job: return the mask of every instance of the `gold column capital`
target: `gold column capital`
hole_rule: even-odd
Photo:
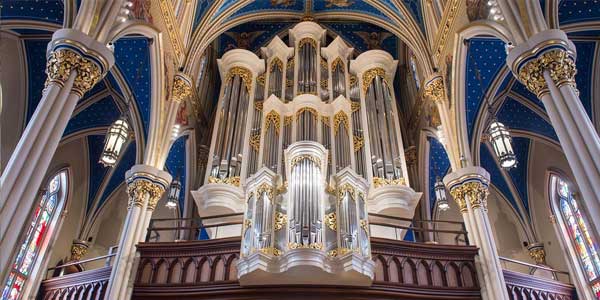
[[[575,60],[571,54],[566,50],[562,48],[554,48],[544,52],[537,56],[526,61],[518,70],[517,77],[527,88],[530,91],[540,98],[545,94],[549,93],[548,84],[544,77],[544,72],[548,71],[555,84],[559,88],[564,85],[570,85],[576,88],[575,76],[577,72]]]
[[[424,85],[423,96],[434,103],[442,103],[446,100],[446,95],[443,77],[441,75],[437,75],[427,81]]]
[[[77,240],[73,240],[70,251],[71,255],[70,260],[73,261],[78,261],[87,253],[89,246],[87,242],[82,240],[79,240],[75,239]]]
[[[186,99],[191,95],[192,91],[192,82],[190,78],[186,75],[182,73],[177,73],[174,78],[172,90],[172,97],[173,101],[180,102],[184,101]]]
[[[544,265],[546,264],[546,260],[545,259],[546,255],[543,243],[531,243],[527,248],[529,252],[530,257],[536,262],[536,264]]]
[[[80,98],[97,83],[103,78],[102,68],[94,61],[84,56],[73,48],[58,48],[49,54],[46,65],[46,73],[47,75],[46,86],[51,83],[56,83],[62,87],[68,79],[73,71],[77,72],[72,89]]]
[[[450,191],[450,193],[453,197],[459,206],[461,212],[467,212],[467,200],[470,204],[472,209],[480,208],[487,211],[487,197],[489,194],[488,186],[479,181],[470,181],[459,185],[454,186]]]
[[[150,181],[144,178],[136,178],[128,183],[128,190],[127,190],[129,198],[128,209],[136,206],[138,207],[142,207],[146,198],[148,199],[148,203],[147,210],[154,210],[158,201],[164,192],[165,190],[165,186],[161,184]]]

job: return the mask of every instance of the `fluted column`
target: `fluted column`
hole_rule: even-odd
[[[127,190],[129,198],[126,217],[121,234],[117,254],[113,265],[110,279],[105,299],[125,299],[127,288],[131,275],[131,271],[136,252],[135,247],[138,241],[139,232],[147,228],[144,223],[147,209],[154,210],[158,201],[166,190],[172,178],[167,172],[158,169],[147,165],[134,165],[126,174]]]
[[[581,102],[575,81],[576,67],[576,50],[574,44],[569,40],[564,32],[559,30],[546,30],[530,37],[527,41],[513,48],[507,58],[507,64],[518,79],[542,101],[558,137],[581,193],[584,205],[590,215],[600,215],[600,139],[594,127]],[[600,231],[600,222],[591,221],[597,232]]]
[[[114,63],[114,57],[111,51],[102,43],[79,31],[71,29],[62,29],[55,32],[52,40],[48,45],[46,72],[47,74],[46,86],[35,112],[28,124],[0,179],[0,254],[0,280],[5,281],[21,235],[30,221],[30,214],[37,200],[36,195],[68,122],[79,99],[99,81],[103,78],[106,73]]]
[[[459,207],[467,229],[470,242],[479,248],[479,252],[476,258],[477,273],[481,284],[483,299],[509,299],[507,293],[506,286],[499,260],[496,247],[487,212],[487,201],[489,181],[489,174],[484,168],[471,166],[460,169],[444,177],[444,182],[450,191],[450,193],[457,203]]]

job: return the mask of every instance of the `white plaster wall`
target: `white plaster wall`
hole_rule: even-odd
[[[26,106],[26,102],[27,94],[26,90],[27,76],[25,66],[25,60],[22,49],[22,45],[19,38],[6,32],[0,32],[0,79],[1,91],[0,106],[1,110],[0,119],[0,173],[3,171],[23,131]]]

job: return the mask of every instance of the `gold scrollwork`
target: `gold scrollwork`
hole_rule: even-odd
[[[344,68],[344,64],[341,58],[339,57],[337,57],[332,63],[332,70],[335,70],[336,69],[339,64],[343,70]]]
[[[299,47],[303,47],[304,45],[308,43],[308,44],[312,45],[312,47],[316,48],[317,44],[315,40],[309,37],[304,37],[306,38],[301,39],[299,43]]]
[[[556,86],[560,87],[566,84],[576,87],[575,76],[577,72],[575,61],[567,51],[563,49],[554,49],[545,52],[538,57],[527,62],[518,72],[519,80],[532,92],[540,99],[545,94],[549,92],[548,85],[543,75],[545,71],[548,71]]]
[[[351,249],[343,247],[342,247],[328,251],[327,255],[331,257],[334,257],[343,256],[349,253],[356,252],[356,250],[354,251]]]
[[[359,224],[362,229],[367,233],[368,236],[369,234],[369,228],[368,221],[364,219],[360,219],[362,220],[359,220]]]
[[[364,137],[356,135],[355,136],[354,134],[353,139],[354,152],[357,152],[361,150],[364,145]]]
[[[323,79],[321,80],[320,81],[320,87],[323,88],[327,88],[328,86],[328,79]]]
[[[306,154],[302,154],[304,155],[299,155],[295,157],[291,160],[291,166],[293,167],[300,162],[306,159],[307,159],[313,162],[319,167],[321,166],[321,162],[319,158],[312,155]]]
[[[281,122],[280,115],[274,110],[272,110],[266,115],[265,120],[265,131],[269,128],[269,124],[272,124],[274,127],[277,135],[279,135]]]
[[[192,91],[190,82],[183,77],[181,76],[175,76],[174,79],[172,90],[172,99],[175,101],[180,102],[186,99],[191,95]]]
[[[471,181],[455,187],[451,189],[450,193],[453,197],[459,206],[461,212],[467,212],[467,200],[473,209],[480,208],[486,211],[487,207],[487,197],[489,193],[487,186],[478,181]]]
[[[223,178],[223,179],[211,176],[209,176],[208,181],[209,184],[226,184],[238,187],[240,186],[240,177],[238,176]]]
[[[278,194],[282,194],[287,192],[288,185],[288,181],[284,181],[283,184],[279,185],[276,189],[276,193]]]
[[[351,75],[349,79],[349,83],[351,87],[352,86],[356,84],[358,79],[357,80],[357,76],[355,75]]]
[[[530,257],[537,263],[535,264],[546,264],[546,259],[545,261],[546,254],[542,243],[542,246],[536,246],[528,248]]]
[[[245,219],[247,220],[244,220],[243,228],[243,232],[247,232],[245,231],[248,230],[252,225],[252,221],[249,219]]]
[[[333,124],[334,122],[334,134],[336,137],[340,128],[340,124],[343,124],[344,128],[345,128],[346,132],[349,132],[349,124],[348,117],[344,111],[340,111],[334,115]]]
[[[442,103],[445,99],[445,92],[444,81],[442,76],[437,76],[431,80],[425,85],[423,93],[424,97],[435,103]]]
[[[277,213],[276,211],[275,217],[274,230],[277,231],[278,231],[284,228],[287,223],[287,215],[282,213],[278,211]]]
[[[252,80],[252,75],[251,71],[246,68],[237,66],[231,68],[228,72],[227,77],[227,82],[229,82],[234,76],[238,75],[243,81],[248,92],[249,91],[251,90]]]
[[[286,69],[293,69],[294,67],[294,59],[292,56],[292,58],[288,60],[286,67]]]
[[[283,254],[284,253],[280,250],[274,247],[265,247],[267,248],[262,248],[258,250],[263,253],[268,255],[279,256]]]
[[[403,178],[393,179],[389,179],[378,177],[374,177],[373,180],[373,184],[375,188],[377,188],[388,185],[405,185],[405,179]]]
[[[330,117],[326,116],[322,116],[321,118],[323,125],[325,125],[329,127],[330,125]]]
[[[321,57],[320,63],[321,67],[326,70],[328,69],[328,65],[326,60],[322,58]]]
[[[363,80],[362,85],[363,92],[366,93],[366,92],[374,79],[378,76],[379,76],[385,80],[385,77],[386,73],[384,69],[379,67],[375,67],[365,72],[362,77]]]
[[[338,192],[338,201],[341,201],[346,193],[348,193],[351,197],[354,202],[356,198],[356,192],[355,187],[348,183],[345,183],[340,186],[339,186],[337,190]]]
[[[286,88],[289,88],[293,86],[293,81],[289,79],[286,79]]]
[[[299,116],[306,111],[310,113],[315,119],[318,117],[318,113],[316,109],[309,107],[303,107],[299,109],[298,110],[295,115],[297,120]]]
[[[266,183],[262,183],[256,190],[256,194],[260,197],[261,195],[266,194],[268,199],[271,201],[275,200],[274,199],[274,190],[272,186]]]
[[[251,134],[249,143],[252,148],[253,149],[257,152],[259,151],[260,145],[260,133],[253,133],[255,134]]]
[[[283,71],[283,62],[278,58],[276,57],[272,60],[270,68],[270,72],[274,72],[273,71],[276,66],[280,71]]]
[[[333,213],[326,214],[324,218],[324,221],[327,227],[334,231],[337,231],[337,219],[336,214],[335,212],[331,212]]]
[[[263,110],[263,101],[255,101],[254,104],[256,110],[261,111]]]
[[[360,108],[360,102],[356,101],[352,101],[351,104],[351,110],[353,113],[359,110]]]
[[[262,86],[265,86],[266,81],[266,77],[264,73],[258,76],[257,77],[257,83]]]
[[[290,126],[292,124],[293,120],[293,116],[284,116],[284,126]]]
[[[323,245],[320,243],[312,243],[308,245],[301,244],[297,243],[289,243],[288,246],[289,249],[314,249],[321,250],[323,249]]]
[[[101,80],[102,76],[99,65],[85,58],[72,50],[63,48],[51,52],[47,60],[46,67],[47,80],[46,81],[46,86],[51,82],[63,86],[69,77],[72,71],[76,70],[77,74],[75,78],[72,89],[80,98],[99,81]]]
[[[147,210],[153,210],[156,206],[156,204],[162,195],[164,191],[164,186],[145,180],[140,179],[132,181],[128,185],[128,193],[129,197],[128,208],[135,207],[133,206],[141,207],[143,206],[144,200],[148,196],[148,203]]]
[[[71,255],[70,259],[73,261],[79,261],[88,251],[89,245],[84,241],[74,241],[71,247],[70,251]]]

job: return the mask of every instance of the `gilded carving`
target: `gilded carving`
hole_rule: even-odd
[[[327,227],[334,231],[337,231],[337,219],[336,214],[335,212],[331,212],[333,213],[326,214],[324,218],[324,221]]]
[[[353,251],[354,250],[347,248],[342,247],[328,251],[327,255],[331,257],[334,257],[343,256],[349,253],[352,253]]]
[[[280,116],[275,110],[272,110],[266,115],[265,120],[265,131],[268,130],[270,123],[274,126],[276,134],[279,135],[281,123]]]
[[[89,246],[86,241],[82,241],[74,240],[70,250],[71,255],[70,260],[73,261],[78,261],[87,253]]]
[[[249,91],[251,90],[252,82],[252,75],[251,71],[243,67],[236,66],[231,68],[228,72],[227,77],[227,82],[229,82],[235,75],[240,76],[240,77],[243,81],[248,92]]]
[[[315,40],[309,37],[304,37],[306,38],[301,39],[299,43],[299,47],[302,47],[303,45],[308,43],[308,44],[312,45],[312,47],[316,48],[317,46],[315,45],[317,45]]]
[[[356,135],[355,136],[354,134],[353,139],[354,152],[357,152],[361,150],[364,145],[364,137]]]
[[[244,232],[249,229],[252,225],[252,221],[250,219],[246,219],[244,222],[243,227],[243,232]]]
[[[450,192],[453,197],[459,206],[461,212],[467,211],[467,200],[473,209],[481,208],[486,211],[487,207],[487,202],[486,204],[488,193],[489,195],[488,187],[480,182],[476,181],[472,181],[463,184],[459,186],[453,188]]]
[[[353,113],[359,110],[360,108],[360,102],[356,101],[352,101],[351,104],[351,110]]]
[[[265,86],[266,81],[266,77],[264,73],[258,76],[257,77],[257,83],[262,86]]]
[[[284,253],[280,250],[274,247],[268,247],[266,248],[262,248],[258,250],[263,253],[268,255],[279,256],[283,254]]]
[[[69,49],[62,48],[51,52],[47,60],[46,67],[47,80],[46,85],[50,83],[55,83],[63,86],[64,84],[70,76],[72,71],[76,71],[77,75],[75,78],[72,89],[80,98],[99,81],[101,80],[102,76],[99,65],[83,57],[79,54]]]
[[[424,97],[435,103],[442,103],[445,99],[445,90],[443,78],[441,76],[437,76],[431,80],[425,85],[423,93]]]
[[[273,201],[274,197],[274,190],[272,186],[266,183],[262,183],[256,190],[256,194],[260,196],[261,195],[266,194],[267,198],[271,201]]]
[[[256,110],[261,111],[263,110],[263,101],[255,101],[254,104]]]
[[[543,244],[537,243],[533,244],[531,244],[528,248],[530,257],[537,263],[535,264],[542,264],[542,265],[546,264],[545,255],[546,257],[545,249],[543,248]]]
[[[191,95],[192,91],[191,86],[189,81],[185,80],[186,79],[180,76],[175,76],[174,79],[172,90],[172,99],[175,101],[180,102],[186,99]]]
[[[304,155],[299,155],[295,157],[291,160],[291,166],[293,167],[300,162],[306,159],[307,159],[313,162],[318,166],[320,167],[321,163],[320,159],[317,157],[307,154],[302,154]]]
[[[357,82],[357,76],[355,75],[351,75],[349,79],[349,83],[351,87],[352,86],[356,84]]]
[[[364,73],[362,77],[362,88],[364,93],[366,94],[366,92],[374,79],[378,76],[379,76],[385,80],[386,71],[382,68],[377,67],[369,70]]]
[[[377,188],[388,185],[405,185],[405,179],[403,178],[393,179],[389,179],[378,177],[374,177],[373,180],[373,184],[375,188]]]
[[[409,147],[405,152],[405,158],[407,165],[412,166],[412,165],[416,165],[417,161],[417,151],[416,147],[412,146],[413,147]]]
[[[338,201],[341,201],[346,194],[348,193],[351,197],[354,202],[356,198],[356,192],[355,188],[351,184],[347,183],[344,184],[338,187]]]
[[[320,87],[325,89],[326,88],[328,87],[328,79],[323,79],[321,80],[320,81]]]
[[[288,244],[288,248],[291,249],[314,249],[321,250],[323,249],[323,245],[320,243],[312,243],[308,245],[293,243],[293,242]]]
[[[327,116],[322,116],[321,118],[323,125],[325,125],[329,127],[330,125],[330,118]]]
[[[152,210],[155,208],[158,201],[162,195],[164,191],[164,187],[161,185],[148,181],[148,180],[139,179],[133,181],[128,184],[128,197],[129,195],[128,209],[135,206],[142,207],[145,199],[147,196],[148,202],[147,210]]]
[[[274,227],[275,231],[278,231],[284,228],[287,223],[287,215],[282,213],[278,211],[275,215],[275,220]]]
[[[209,176],[208,181],[208,183],[213,184],[213,183],[224,184],[232,185],[238,187],[240,186],[240,177],[238,176],[223,178],[223,179],[211,176]]]
[[[517,71],[519,79],[529,90],[540,98],[545,94],[549,92],[547,83],[543,75],[545,71],[548,71],[553,81],[558,88],[566,84],[576,87],[575,78],[577,71],[574,59],[569,54],[565,49],[554,49],[545,52],[538,57],[529,61]]]
[[[334,134],[336,137],[340,128],[340,124],[342,124],[346,130],[346,132],[349,132],[349,122],[348,117],[344,111],[340,111],[334,115],[333,124],[334,122]]]
[[[316,110],[316,109],[309,107],[301,107],[296,113],[296,118],[297,120],[299,116],[306,111],[308,111],[315,119],[318,117],[318,113]]]
[[[321,57],[320,63],[321,67],[326,70],[328,69],[328,65],[326,60],[322,58]]]
[[[364,219],[360,219],[362,220],[359,220],[359,224],[362,229],[367,233],[368,236],[369,234],[369,228],[368,221]]]
[[[333,61],[332,66],[332,70],[335,70],[336,69],[339,64],[343,70],[344,68],[344,64],[341,58],[339,57],[338,57]]]
[[[289,126],[291,125],[293,120],[293,116],[285,116],[284,119],[284,126]]]
[[[260,133],[254,133],[250,135],[250,139],[249,143],[253,150],[254,150],[257,152],[259,151],[260,145]]]

